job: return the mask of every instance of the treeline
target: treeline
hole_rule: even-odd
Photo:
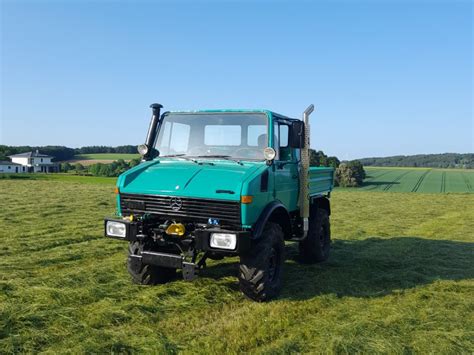
[[[358,161],[342,162],[336,157],[332,156],[328,156],[321,151],[317,151],[310,149],[310,166],[320,166],[333,167],[335,170],[335,182],[336,186],[347,187],[354,187],[361,186],[366,175],[362,164]],[[140,159],[134,159],[128,162],[121,159],[110,163],[98,163],[86,166],[79,163],[71,164],[67,162],[60,163],[60,171],[68,173],[73,172],[80,175],[87,175],[111,177],[116,177],[124,172],[140,163]]]
[[[443,154],[423,154],[406,156],[404,155],[385,157],[364,158],[358,160],[363,164],[367,166],[408,167],[420,167],[443,168],[455,168],[474,169],[474,154],[472,153],[461,154],[457,153],[445,153]]]
[[[89,146],[78,148],[71,148],[63,146],[12,146],[0,145],[0,160],[8,160],[7,156],[16,154],[38,150],[43,154],[53,156],[55,161],[64,161],[60,165],[60,172],[73,172],[80,175],[86,175],[115,177],[140,163],[140,159],[135,159],[128,162],[121,159],[108,164],[100,163],[85,166],[80,163],[72,164],[66,161],[73,159],[75,155],[84,154],[107,153],[118,153],[131,154],[136,153],[136,146],[128,145],[115,147],[101,146]],[[342,162],[335,156],[328,156],[321,151],[317,151],[310,149],[310,166],[322,166],[333,167],[335,170],[335,175],[336,185],[343,186],[360,186],[365,176],[362,161]]]
[[[89,146],[78,148],[75,149],[76,154],[87,154],[106,153],[129,154],[136,154],[137,152],[137,145],[125,145],[123,146],[112,147],[104,146]]]
[[[80,163],[76,163],[72,164],[68,162],[64,162],[60,164],[60,171],[65,173],[69,173],[73,172],[79,175],[90,175],[95,176],[114,177],[118,176],[124,172],[140,163],[140,159],[134,159],[128,162],[123,160],[124,159],[120,159],[111,163],[97,163],[85,166]]]
[[[54,157],[56,161],[68,160],[73,158],[76,153],[74,148],[70,148],[63,146],[12,146],[0,145],[0,160],[9,160],[7,157],[11,155],[34,151],[38,150],[40,153],[49,155]]]
[[[78,148],[71,148],[63,146],[12,146],[0,145],[0,160],[8,160],[7,157],[11,155],[34,151],[38,150],[40,153],[49,155],[54,157],[54,161],[64,161],[73,159],[75,155],[82,154],[107,153],[117,153],[132,154],[137,152],[135,145],[127,145],[115,147],[101,146],[89,146]]]

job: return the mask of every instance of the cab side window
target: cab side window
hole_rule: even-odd
[[[288,161],[292,160],[292,154],[291,149],[289,146],[289,126],[286,124],[280,123],[279,126],[278,134],[279,140],[278,138],[279,146],[279,160],[284,161]]]

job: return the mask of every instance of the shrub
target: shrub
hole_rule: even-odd
[[[81,163],[75,163],[74,166],[74,170],[75,170],[77,174],[79,174],[83,172],[84,172],[85,168]]]
[[[63,172],[67,172],[74,169],[74,166],[67,162],[64,162],[60,164],[60,171]]]
[[[365,171],[362,164],[358,161],[350,161],[352,162],[341,163],[336,170],[335,181],[337,186],[346,187],[354,187],[361,186],[365,177],[366,177]]]

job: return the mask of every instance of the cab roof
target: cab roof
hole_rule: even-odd
[[[292,118],[272,111],[264,109],[211,109],[213,110],[210,109],[206,110],[201,110],[179,111],[168,111],[168,113],[264,113],[269,116],[281,119],[295,120],[295,118]]]

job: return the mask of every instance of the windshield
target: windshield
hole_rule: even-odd
[[[267,116],[262,113],[228,113],[171,113],[164,116],[155,148],[159,150],[161,156],[178,156],[226,158],[248,160],[264,160],[263,150],[268,146],[268,131]]]

